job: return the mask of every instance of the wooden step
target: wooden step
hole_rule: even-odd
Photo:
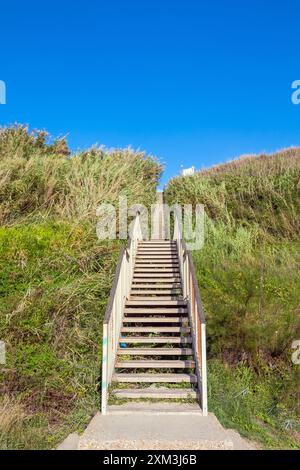
[[[156,258],[162,259],[161,258],[165,259],[166,258],[172,258],[178,259],[178,254],[174,252],[154,252],[156,253],[152,252],[137,252],[136,258],[143,258],[147,259]]]
[[[126,327],[122,327],[121,329],[121,333],[188,333],[192,330],[191,329],[190,327],[174,327],[170,326],[162,327],[151,326],[147,325],[148,326],[132,327],[133,326]]]
[[[137,251],[137,255],[142,256],[153,256],[151,255],[158,256],[178,256],[178,251],[174,249],[140,249],[140,247]]]
[[[146,252],[144,253],[155,252],[159,253],[163,252],[174,253],[178,253],[177,247],[173,246],[146,246],[148,247],[142,246],[138,246],[137,251],[138,252]]]
[[[179,315],[177,314],[185,315],[189,312],[187,308],[155,308],[153,307],[149,308],[145,308],[125,307],[124,312],[126,314],[139,314],[148,315],[146,314],[153,315]]]
[[[141,245],[139,244],[137,248],[138,251],[172,251],[177,252],[178,250],[176,245],[170,245],[162,244],[164,245],[159,244],[153,245]]]
[[[162,306],[171,307],[177,306],[176,307],[182,306],[186,307],[188,303],[184,300],[170,300],[172,301],[164,300],[154,300],[150,297],[151,298],[147,298],[144,300],[128,300],[126,303],[126,307],[134,306],[138,306],[142,305],[144,307],[148,307],[153,306],[158,307]]]
[[[136,264],[144,263],[145,264],[153,263],[158,264],[179,264],[178,258],[174,256],[137,256],[136,259]]]
[[[134,281],[132,285],[132,292],[139,289],[150,289],[152,290],[163,289],[182,290],[180,282],[174,283],[168,283],[167,281],[164,283],[153,283],[153,281],[149,281],[148,283],[144,283],[148,280],[143,280],[139,282]]]
[[[142,240],[144,241],[139,241],[138,246],[159,245],[168,245],[177,246],[177,242],[172,240]]]
[[[178,253],[177,249],[169,248],[138,248],[137,253],[140,254],[150,255],[152,254],[163,255],[161,254],[174,255],[178,255]]]
[[[126,369],[131,368],[154,369],[178,369],[191,368],[195,367],[195,361],[191,360],[118,360],[116,363],[116,368],[122,368]]]
[[[163,273],[151,273],[146,272],[142,273],[134,273],[133,282],[139,281],[140,279],[145,280],[153,279],[153,281],[157,282],[161,280],[165,281],[166,279],[170,281],[171,280],[177,280],[179,283],[181,280],[180,273],[173,275],[175,274]]]
[[[172,301],[181,297],[176,294],[170,294],[169,296],[165,295],[160,296],[154,295],[156,296],[151,297],[151,299],[156,300],[163,300]],[[133,301],[141,300],[142,301],[147,302],[149,297],[144,297],[140,295],[133,295],[135,296],[130,296],[129,299]],[[181,296],[182,299],[184,297],[182,296]]]
[[[165,266],[171,265],[171,266],[175,264],[175,265],[179,264],[179,262],[178,258],[172,257],[168,258],[170,259],[160,258],[156,258],[156,259],[152,257],[147,258],[143,257],[139,257],[141,258],[137,258],[135,262],[135,266],[139,266],[142,264],[147,264],[145,265],[151,264],[151,266],[154,265],[158,265],[158,267],[161,267],[161,265],[167,265]]]
[[[182,324],[188,321],[187,320],[187,319],[183,317],[124,317],[123,322],[124,323],[177,323]]]
[[[121,337],[119,341],[120,344],[190,344],[192,343],[192,339],[190,336],[188,337],[173,336],[169,337],[154,337],[140,336],[132,337],[129,336],[125,337]]]
[[[190,356],[194,353],[191,348],[169,348],[171,347],[163,348],[129,348],[118,348],[118,354],[121,355],[147,356],[157,355],[160,356],[169,356],[167,355],[176,356],[183,355]]]
[[[182,288],[180,287],[175,288],[177,287],[163,288],[165,287],[156,288],[152,286],[146,286],[143,288],[139,286],[133,286],[131,290],[131,296],[140,295],[142,295],[146,297],[150,297],[154,300],[156,298],[152,296],[158,296],[159,299],[160,297],[161,296],[172,296],[176,295],[182,299]]]
[[[166,270],[171,268],[175,269],[175,270],[179,268],[179,264],[177,263],[166,263],[162,262],[161,264],[156,262],[155,263],[153,262],[145,263],[144,261],[142,262],[136,262],[134,270],[140,270],[141,268],[145,268],[157,271],[157,267],[159,269]]]
[[[123,383],[197,383],[197,378],[195,374],[172,374],[168,373],[160,374],[149,374],[145,373],[135,374],[129,374],[115,373],[113,375],[112,382]]]
[[[145,294],[141,291],[136,291],[138,292],[133,292],[129,297],[128,301],[140,301],[144,302],[143,306],[147,306],[148,299],[154,300],[157,301],[172,301],[182,299],[183,301],[183,296],[181,292],[176,291],[164,292],[159,293],[159,291],[145,291]]]
[[[125,311],[127,307],[142,307],[146,310],[147,308],[154,307],[158,309],[160,308],[183,307],[187,308],[187,304],[185,300],[161,300],[159,299],[157,300],[147,296],[146,300],[127,300],[125,306]]]
[[[112,392],[115,398],[127,399],[131,399],[135,400],[140,399],[182,399],[197,398],[197,392],[191,389],[176,389],[178,388],[172,389],[159,387],[155,389],[151,388],[131,389],[117,389]]]
[[[157,265],[157,267],[162,267],[163,264],[167,267],[169,267],[175,265],[179,265],[179,261],[178,258],[176,258],[170,257],[169,259],[159,258],[155,259],[152,257],[147,258],[143,257],[139,257],[141,258],[137,258],[135,262],[135,266],[148,265],[146,266],[147,268],[149,264],[151,267]]]
[[[145,274],[146,273],[154,275],[156,274],[159,275],[163,274],[176,275],[180,276],[180,271],[178,266],[178,268],[174,267],[175,268],[159,267],[161,268],[155,267],[144,267],[136,266],[134,270],[134,276],[141,273]]]
[[[131,297],[137,295],[142,295],[146,296],[153,295],[161,296],[162,295],[174,295],[172,296],[180,295],[180,293],[181,289],[171,289],[165,290],[161,289],[149,290],[140,290],[135,288],[131,290]]]
[[[152,247],[156,248],[160,247],[165,248],[172,248],[177,249],[177,245],[175,241],[175,243],[165,242],[147,243],[139,242],[138,244],[138,248],[152,248]]]

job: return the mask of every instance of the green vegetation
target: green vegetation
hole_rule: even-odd
[[[0,367],[0,448],[17,449],[39,449],[52,448],[70,432],[83,429],[91,417],[99,407],[98,389],[101,359],[102,322],[119,252],[119,243],[115,241],[98,241],[96,234],[96,208],[101,202],[116,203],[120,195],[127,195],[129,205],[138,202],[148,205],[155,201],[157,181],[162,168],[153,158],[129,149],[110,152],[96,148],[71,156],[64,139],[48,142],[45,132],[30,133],[28,129],[20,126],[0,130],[0,297],[0,339],[6,342],[7,364]]]
[[[300,338],[300,237],[300,149],[292,149],[269,156],[247,157],[203,171],[191,177],[181,177],[171,180],[166,191],[167,202],[185,204],[203,203],[206,209],[205,244],[203,250],[192,252],[207,320],[208,338],[210,408],[225,425],[236,428],[244,435],[260,442],[264,446],[270,448],[289,448],[300,447],[300,385],[299,366],[292,364],[292,342]]]

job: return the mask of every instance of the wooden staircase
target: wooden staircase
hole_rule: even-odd
[[[116,405],[129,401],[146,401],[144,411],[153,409],[149,403],[157,402],[158,409],[163,401],[173,402],[184,410],[189,406],[195,406],[203,415],[207,415],[206,346],[205,321],[196,277],[191,256],[182,237],[180,224],[175,215],[173,239],[163,238],[161,212],[158,207],[157,216],[160,235],[148,240],[143,240],[139,213],[136,217],[130,237],[128,248],[122,246],[103,326],[103,340],[101,409],[103,415],[112,412]],[[195,405],[190,404],[194,399]]]
[[[185,399],[196,398],[197,392],[192,388],[197,381],[193,356],[191,329],[189,322],[187,302],[183,297],[178,255],[176,242],[163,240],[140,241],[138,245],[130,295],[125,304],[124,314],[115,369],[112,379],[113,385],[125,383],[130,386],[125,389],[112,388],[112,393],[115,397],[125,399],[136,399],[141,398],[154,399]],[[190,384],[190,388],[176,388],[171,385],[180,383]],[[139,388],[138,384],[146,383],[153,386],[146,388]],[[165,384],[164,388],[152,384]]]

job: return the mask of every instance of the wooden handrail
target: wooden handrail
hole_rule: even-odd
[[[142,238],[142,234],[139,214],[137,214],[133,226],[132,232],[130,236],[128,250],[123,246],[121,247],[115,275],[109,298],[108,304],[106,310],[103,325],[102,350],[102,389],[101,393],[102,397],[102,401],[101,405],[103,414],[106,414],[108,395],[108,388],[112,380],[113,372],[115,364],[120,335],[121,327],[126,299],[129,294],[132,281],[134,261],[135,260],[138,241]]]
[[[120,252],[116,270],[116,272],[112,286],[110,293],[109,300],[106,310],[104,318],[104,324],[108,324],[112,313],[113,305],[115,299],[115,295],[118,284],[119,279],[122,266],[122,261],[123,263],[125,249],[124,245],[120,248]]]
[[[198,383],[198,387],[200,396],[203,415],[208,415],[207,402],[207,383],[206,350],[206,326],[204,313],[194,265],[192,257],[183,238],[182,233],[177,215],[175,212],[174,234],[174,238],[177,242],[179,261],[183,287],[183,291],[188,303],[188,307],[192,328],[192,333],[194,353]]]
[[[200,319],[201,324],[206,324],[206,322],[202,304],[200,294],[198,283],[195,271],[195,269],[192,257],[190,251],[187,251],[187,255],[189,259],[191,273],[194,287],[195,291],[195,298],[197,305],[197,309]]]

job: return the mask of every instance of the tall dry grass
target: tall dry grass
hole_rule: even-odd
[[[21,126],[15,126],[10,128],[1,128],[0,133],[0,224],[12,224],[17,220],[36,217],[55,217],[70,221],[91,220],[95,217],[97,205],[104,202],[116,204],[120,195],[127,196],[129,205],[136,203],[149,205],[155,201],[156,186],[162,170],[161,166],[152,156],[148,156],[143,152],[135,152],[131,148],[108,151],[103,148],[94,147],[89,150],[71,155],[64,138],[47,144],[47,133],[39,131],[30,132],[28,128]]]
[[[205,205],[206,212],[211,219],[229,224],[252,228],[255,224],[263,232],[265,237],[270,236],[285,239],[298,239],[300,231],[300,148],[293,148],[281,151],[273,155],[265,155],[249,157],[234,160],[226,164],[216,166],[202,171],[191,177],[178,177],[170,181],[166,189],[166,200],[172,203],[176,202],[180,204],[194,204],[201,203]]]

